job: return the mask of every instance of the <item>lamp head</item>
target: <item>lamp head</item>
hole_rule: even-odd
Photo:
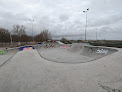
[[[85,13],[87,11],[82,11]]]

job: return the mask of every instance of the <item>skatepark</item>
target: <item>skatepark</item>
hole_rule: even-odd
[[[84,43],[63,44],[53,43],[44,43],[42,44],[30,46],[25,46],[13,48],[2,50],[3,51],[0,55],[0,92],[122,92],[122,49],[118,48],[108,47],[96,46],[92,46],[88,44]]]

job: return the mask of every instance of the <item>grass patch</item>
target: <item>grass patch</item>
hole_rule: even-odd
[[[6,54],[6,52],[4,51],[0,51],[0,54]]]

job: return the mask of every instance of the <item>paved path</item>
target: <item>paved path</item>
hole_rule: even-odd
[[[21,51],[19,52],[5,64],[0,68],[0,92],[122,92],[122,59],[120,55],[118,54],[122,54],[122,50],[113,54],[107,56],[92,62],[84,63],[72,64],[68,64],[52,62],[46,60],[40,57],[40,56],[37,51],[38,50],[30,50],[26,51]]]

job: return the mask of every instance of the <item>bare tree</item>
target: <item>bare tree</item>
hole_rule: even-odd
[[[18,25],[14,25],[13,28],[13,34],[15,35],[19,35],[20,34],[19,29],[20,31],[20,26]]]
[[[21,41],[22,37],[22,35],[26,35],[25,28],[26,30],[25,26],[21,25],[23,26],[18,25],[14,25],[13,28],[13,40],[17,42],[20,41]]]
[[[25,26],[21,25],[23,26],[18,25],[14,25],[13,27],[13,31],[14,35],[16,35],[20,36],[25,34],[26,33],[25,30],[26,29]]]
[[[61,42],[65,43],[66,41],[67,43],[67,39],[63,37],[61,40]]]
[[[4,43],[3,42],[5,43],[10,42],[10,34],[8,30],[4,28],[0,28],[0,42]]]
[[[39,41],[43,42],[44,41],[51,40],[52,38],[51,33],[46,29],[47,30],[43,30],[40,34],[36,35],[35,40],[39,42]]]
[[[21,36],[21,41],[23,42],[27,42],[31,41],[32,38],[25,34]]]

